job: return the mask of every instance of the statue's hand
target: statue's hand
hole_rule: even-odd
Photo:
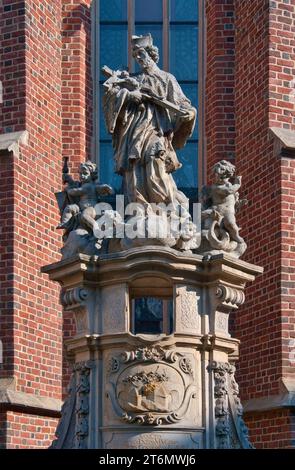
[[[109,195],[113,194],[113,190],[112,187],[106,184],[99,184],[101,185],[97,185],[97,190],[98,194],[103,195]]]
[[[135,90],[130,92],[129,91],[129,96],[131,100],[138,104],[141,102],[142,98],[142,96],[139,90]]]
[[[235,179],[234,183],[237,184],[241,185],[242,177],[243,176],[237,176]]]
[[[186,114],[182,114],[180,117],[181,121],[183,122],[187,122],[192,121],[195,117],[195,111],[192,109],[188,110],[186,110]]]
[[[67,174],[63,174],[63,184],[66,184],[70,186],[70,187],[74,187],[78,185],[76,184],[80,182],[75,181],[67,172]]]

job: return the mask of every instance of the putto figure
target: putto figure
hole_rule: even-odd
[[[78,200],[77,202],[68,204],[64,209],[62,214],[61,221],[57,228],[62,229],[67,228],[73,216],[80,214],[80,223],[90,229],[93,230],[96,217],[95,206],[98,201],[98,196],[112,194],[113,190],[108,184],[99,184],[97,180],[97,171],[96,164],[90,161],[80,164],[79,172],[80,180],[79,182],[75,181],[68,175],[66,179],[68,186],[65,190],[70,199]]]
[[[98,254],[104,239],[99,239],[94,235],[95,221],[100,218],[96,215],[95,205],[100,201],[102,196],[114,193],[112,189],[108,184],[100,184],[97,179],[97,171],[96,164],[90,161],[82,162],[79,169],[79,181],[73,179],[69,173],[67,161],[65,157],[63,169],[63,183],[66,185],[64,191],[56,194],[57,199],[61,214],[61,221],[57,228],[64,229],[64,233],[63,237],[64,245],[61,250],[63,258],[73,256],[78,253],[93,254]]]
[[[245,251],[247,246],[244,240],[239,234],[239,228],[236,222],[236,211],[248,201],[239,199],[239,190],[241,186],[241,176],[235,176],[235,166],[226,160],[222,160],[214,165],[213,170],[215,179],[215,183],[210,186],[204,187],[202,193],[202,234],[203,242],[200,248],[201,252],[215,253],[215,250],[226,252],[235,257],[240,257]]]
[[[153,210],[150,204],[161,203],[172,205],[176,214],[179,208],[188,215],[189,201],[183,193],[179,191],[173,178],[173,172],[181,167],[175,151],[184,147],[194,128],[196,117],[196,109],[192,106],[190,101],[183,93],[174,76],[160,69],[157,65],[159,59],[158,48],[153,45],[152,36],[150,34],[143,36],[132,36],[132,53],[141,70],[138,74],[131,75],[126,71],[113,71],[105,66],[102,70],[108,78],[104,84],[105,92],[103,99],[103,107],[107,130],[112,136],[114,150],[115,172],[121,175],[123,179],[123,190],[126,203],[139,203],[146,207],[151,217]],[[186,250],[183,240],[174,240],[171,245]],[[190,241],[189,246],[193,248],[197,247],[197,243]]]

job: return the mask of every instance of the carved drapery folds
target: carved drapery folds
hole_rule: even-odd
[[[239,396],[239,389],[235,379],[235,368],[232,364],[213,361],[208,367],[208,371],[213,373],[214,379],[215,416],[216,420],[216,425],[215,430],[216,434],[217,448],[221,449],[234,448],[253,448],[248,437],[248,430],[243,419],[243,408]]]
[[[201,238],[189,212],[189,201],[183,192],[179,190],[172,174],[182,166],[175,151],[184,147],[187,140],[193,133],[197,112],[183,92],[175,77],[158,67],[156,56],[150,51],[158,49],[153,46],[153,37],[149,34],[141,37],[133,37],[131,44],[134,57],[141,69],[140,74],[131,75],[125,70],[111,70],[105,65],[102,70],[107,79],[104,84],[103,107],[107,131],[112,136],[114,152],[115,172],[122,176],[123,184],[123,206],[134,204],[121,216],[119,209],[113,210],[111,206],[102,210],[98,206],[103,196],[112,194],[112,188],[105,184],[100,184],[96,165],[90,161],[80,164],[79,180],[75,180],[70,176],[66,157],[63,168],[63,179],[65,190],[57,194],[61,217],[61,221],[57,228],[65,230],[62,254],[64,259],[80,253],[97,255],[102,251],[113,252],[138,246],[157,245],[171,247],[181,251],[193,250],[199,246]],[[135,223],[141,227],[136,237],[129,236],[129,231]],[[116,239],[114,233],[123,230],[124,236]],[[138,49],[146,58],[138,58]]]

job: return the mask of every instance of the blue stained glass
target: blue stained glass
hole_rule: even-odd
[[[189,98],[193,106],[197,109],[198,109],[198,83],[193,83],[195,84],[180,84],[181,87],[186,97]],[[198,139],[198,115],[197,118],[195,128],[193,133],[191,137],[193,139]]]
[[[198,144],[193,142],[188,142],[182,150],[178,150],[177,153],[179,161],[182,163],[182,167],[178,170],[173,173],[173,176],[178,188],[197,188],[198,158]]]
[[[100,7],[100,21],[119,21],[126,20],[127,22],[127,0],[101,0],[99,1]]]
[[[102,143],[100,145],[100,180],[102,183],[111,185],[116,192],[120,192],[122,184],[122,178],[118,175],[114,173],[114,162],[113,155],[114,151],[113,150],[111,140],[110,142]]]
[[[159,51],[160,57],[158,64],[159,67],[162,68],[163,53],[162,40],[162,25],[144,24],[146,25],[135,25],[135,34],[138,35],[145,35],[149,33],[151,33],[151,34],[153,38],[153,44],[158,47]],[[136,63],[135,70],[139,72],[139,68],[137,64]]]
[[[170,17],[171,21],[198,21],[198,0],[170,0]]]
[[[162,0],[135,0],[135,21],[162,21]]]
[[[171,25],[170,30],[170,72],[179,80],[196,80],[198,73],[198,27],[195,25]]]
[[[106,65],[115,70],[120,69],[128,69],[128,62],[127,55],[128,51],[127,44],[127,25],[100,25],[100,67]],[[101,79],[105,80],[105,78],[101,73]]]

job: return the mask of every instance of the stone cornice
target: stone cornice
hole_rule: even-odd
[[[185,278],[193,283],[198,281],[207,282],[216,282],[221,279],[243,285],[247,282],[254,280],[255,276],[263,272],[262,268],[223,254],[204,258],[200,255],[194,254],[181,253],[170,248],[151,247],[137,248],[113,254],[92,257],[81,254],[75,257],[43,267],[42,272],[47,273],[51,280],[59,281],[64,285],[77,285],[83,280],[90,283],[94,281],[103,284],[110,284],[118,281],[127,282],[138,273],[145,272],[145,276],[152,274],[156,271],[160,275],[165,275],[172,279],[178,279]]]
[[[289,157],[295,157],[295,131],[287,129],[276,127],[271,127],[269,130],[271,138],[274,138],[274,151],[276,156]]]
[[[280,388],[281,393],[275,395],[271,395],[266,397],[262,397],[251,399],[244,403],[244,409],[245,413],[250,413],[268,411],[272,410],[286,408],[290,408],[295,409],[295,379],[291,378],[285,378],[285,377],[281,379]]]
[[[251,399],[243,403],[244,413],[246,414],[275,410],[275,409],[290,408],[295,409],[295,392],[289,393],[274,395],[266,397]]]
[[[5,389],[0,389],[0,409],[13,410],[31,414],[36,414],[42,416],[55,417],[59,417],[62,405],[62,401],[54,398],[49,397],[37,396],[32,394],[21,392],[7,388]]]
[[[24,130],[25,131],[14,132],[2,134],[0,136],[0,151],[5,151],[12,152],[14,156],[18,157],[19,155],[20,145],[27,145],[28,143],[29,135],[28,131]]]

